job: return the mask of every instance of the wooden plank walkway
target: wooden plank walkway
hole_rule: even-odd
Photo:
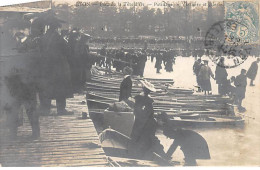
[[[18,138],[16,141],[12,141],[0,140],[5,142],[0,143],[0,166],[15,167],[27,166],[30,167],[42,167],[49,166],[53,167],[60,166],[64,167],[73,166],[91,166],[95,167],[100,166],[102,167],[109,166],[106,155],[101,147],[96,130],[91,119],[81,119],[82,111],[87,112],[87,107],[85,103],[85,95],[75,95],[75,97],[67,100],[67,109],[70,111],[74,111],[74,115],[60,116],[56,116],[56,108],[52,109],[52,116],[40,116],[41,137],[37,140],[30,140],[29,136],[31,135],[31,128],[28,121],[27,116],[25,116],[24,125],[19,127]],[[53,102],[54,106],[55,102]]]

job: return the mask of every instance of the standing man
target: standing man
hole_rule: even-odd
[[[22,62],[10,69],[10,74],[6,76],[4,80],[5,84],[8,89],[8,94],[4,99],[4,109],[7,113],[7,127],[10,133],[10,138],[16,140],[19,123],[19,112],[21,112],[21,106],[24,106],[27,115],[32,129],[32,139],[36,139],[40,137],[39,114],[36,109],[37,105],[37,101],[36,96],[38,89],[39,81],[38,83],[39,72],[38,72],[41,54],[39,48],[39,43],[42,36],[44,32],[44,27],[37,19],[32,22],[31,26],[31,30],[30,34],[24,42],[19,42],[18,40],[19,46],[16,47],[18,53],[16,55],[24,59],[15,62],[23,61]],[[7,31],[3,32],[3,38],[7,32]],[[10,47],[12,47],[13,43],[9,43]],[[7,29],[12,29],[7,25]],[[15,39],[10,39],[14,42],[15,43]],[[5,45],[3,40],[2,45]],[[11,41],[6,39],[6,41]]]
[[[246,108],[242,107],[242,101],[245,97],[246,88],[247,84],[247,80],[246,71],[247,70],[243,69],[241,70],[241,74],[236,77],[235,81],[234,85],[235,83],[236,89],[236,96],[238,104],[238,107],[239,111],[244,111],[245,109]]]
[[[107,46],[105,46],[107,45],[103,46],[100,52],[100,56],[101,55],[104,57],[100,57],[100,61],[99,66],[102,67],[102,66],[105,67],[105,62],[107,54],[107,49],[106,51]]]
[[[90,35],[86,34],[81,34],[79,41],[78,40],[75,46],[75,50],[74,63],[75,63],[74,68],[75,66],[74,70],[76,74],[71,76],[76,76],[72,79],[76,82],[72,82],[73,86],[73,90],[77,92],[81,91],[83,89],[87,78],[86,77],[86,68],[89,62],[90,64],[91,62],[89,59],[89,47],[87,44],[90,37]]]
[[[228,75],[225,67],[224,66],[224,57],[221,57],[219,62],[218,63],[216,67],[215,74],[216,83],[218,84],[218,93],[221,95],[226,95],[228,93],[227,86],[227,77]]]
[[[131,76],[133,71],[132,68],[131,68],[127,66],[127,68],[126,66],[123,70],[124,75],[125,75],[123,80],[120,85],[120,92],[119,101],[126,100],[130,97],[131,97],[132,87],[132,83]]]
[[[162,68],[161,63],[162,65],[163,56],[161,52],[160,54],[160,50],[156,55],[156,59],[155,68],[157,69],[156,73],[160,73],[160,71]]]
[[[256,58],[258,59],[252,63],[246,75],[250,80],[250,86],[256,86],[253,84],[253,80],[254,81],[257,74],[258,68],[258,64],[260,60],[260,58]]]
[[[138,65],[139,63],[139,74],[142,78],[143,77],[145,66],[147,59],[147,55],[145,51],[141,51],[143,52],[140,52],[139,59],[140,57],[139,61]]]
[[[79,45],[79,41],[80,35],[77,29],[75,27],[71,32],[69,36],[68,43],[67,42],[68,46],[67,44],[68,50],[68,62],[70,67],[71,79],[73,90],[73,92],[76,92],[78,87],[79,81],[80,72],[79,65],[79,55],[75,54],[78,53],[78,49],[76,49]]]
[[[199,78],[199,74],[202,64],[201,65],[201,60],[199,57],[199,59],[195,61],[193,67],[193,71],[196,76],[197,85],[199,85],[197,86],[201,87],[200,79]],[[200,92],[200,87],[199,89]]]
[[[41,70],[43,78],[42,79],[40,95],[42,114],[50,114],[51,99],[56,99],[57,111],[58,115],[62,115],[73,114],[65,109],[66,105],[66,98],[73,97],[71,80],[71,76],[70,69],[67,56],[69,52],[67,51],[68,47],[65,41],[59,34],[57,30],[61,25],[62,21],[58,19],[53,16],[50,16],[47,21],[48,21],[49,28],[45,34],[42,39],[41,47],[44,60],[42,64],[43,66],[42,70]]]

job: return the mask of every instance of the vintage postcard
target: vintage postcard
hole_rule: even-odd
[[[232,166],[260,166],[260,73],[258,68],[260,59],[260,23],[259,18],[260,2],[256,0],[96,0],[23,0],[17,2],[11,1],[0,3],[0,167],[135,167]]]

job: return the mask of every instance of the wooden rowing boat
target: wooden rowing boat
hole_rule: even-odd
[[[162,157],[154,152],[148,151],[143,157],[144,153],[136,148],[137,145],[133,145],[132,142],[131,138],[115,130],[111,129],[106,129],[101,133],[99,134],[99,138],[101,142],[101,145],[107,156],[109,156],[125,158],[135,159],[146,160],[154,161],[155,162],[161,166],[175,166],[174,162],[172,162]]]
[[[217,128],[234,127],[243,127],[244,123],[244,119],[240,118],[242,117],[230,116],[224,116],[208,115],[196,114],[192,114],[190,115],[186,115],[176,116],[169,120],[169,124],[174,127],[196,128],[208,128],[212,127]]]
[[[87,104],[89,109],[106,109],[108,108],[110,104],[114,103],[114,101],[108,100],[99,100],[91,99],[87,99]]]
[[[210,154],[207,142],[201,135],[195,132],[190,130],[176,129],[170,129],[164,130],[164,134],[169,136],[172,139],[174,139],[167,152],[164,153],[162,145],[155,145],[157,153],[150,150],[145,151],[138,149],[139,144],[131,140],[131,138],[115,130],[109,128],[104,130],[99,136],[101,143],[101,145],[105,152],[107,156],[140,159],[149,160],[153,161],[160,162],[160,164],[165,166],[174,165],[171,160],[171,156],[175,153],[177,147],[180,147],[181,151],[182,151],[185,158],[185,165],[194,166],[196,165],[196,159],[210,159]]]
[[[201,113],[205,112],[209,113],[209,112],[222,114],[225,113],[233,113],[230,108],[230,106],[225,106],[225,103],[222,103],[221,105],[213,103],[201,102],[202,101],[194,102],[190,102],[180,101],[174,102],[155,100],[154,105],[154,109],[157,113],[158,112],[164,111],[174,113],[181,113],[187,111],[192,111],[201,112]],[[102,105],[101,109],[102,108],[104,108],[108,106],[108,104],[111,104],[117,101],[118,101],[118,96],[113,93],[109,93],[105,95],[103,93],[97,92],[99,93],[94,92],[91,92],[87,93],[86,97],[89,102],[88,101],[89,108],[93,108],[93,105],[97,108],[96,106],[98,106]],[[223,108],[226,108],[226,109],[223,110]],[[222,108],[222,109],[218,109],[221,108]]]
[[[134,116],[133,112],[120,112],[110,111],[106,109],[104,112],[104,128],[109,128],[109,127],[127,136],[130,136],[131,134],[134,122]]]
[[[112,76],[108,77],[106,74],[106,76],[100,75],[93,75],[91,79],[95,81],[95,80],[100,81],[115,82],[121,82],[123,79],[123,75],[119,77],[110,77]],[[147,80],[151,82],[151,83],[155,85],[162,84],[160,85],[164,84],[168,84],[170,85],[174,84],[174,81],[171,79],[160,79],[144,78]],[[132,79],[134,83],[135,83],[142,78],[133,77],[133,79]]]

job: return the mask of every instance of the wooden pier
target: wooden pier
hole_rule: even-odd
[[[74,111],[74,115],[58,116],[56,114],[56,108],[53,108],[51,116],[41,116],[40,119],[41,136],[39,139],[35,140],[30,139],[31,129],[27,116],[25,116],[23,126],[19,127],[17,140],[13,141],[0,139],[0,166],[11,167],[52,167],[62,166],[63,167],[90,166],[94,167],[101,166],[101,167],[110,166],[109,162],[100,144],[97,133],[91,119],[82,119],[81,116],[82,112],[87,112],[87,106],[85,102],[85,95],[75,95],[74,98],[67,99],[67,109],[70,111]],[[53,102],[54,106],[55,102]]]

